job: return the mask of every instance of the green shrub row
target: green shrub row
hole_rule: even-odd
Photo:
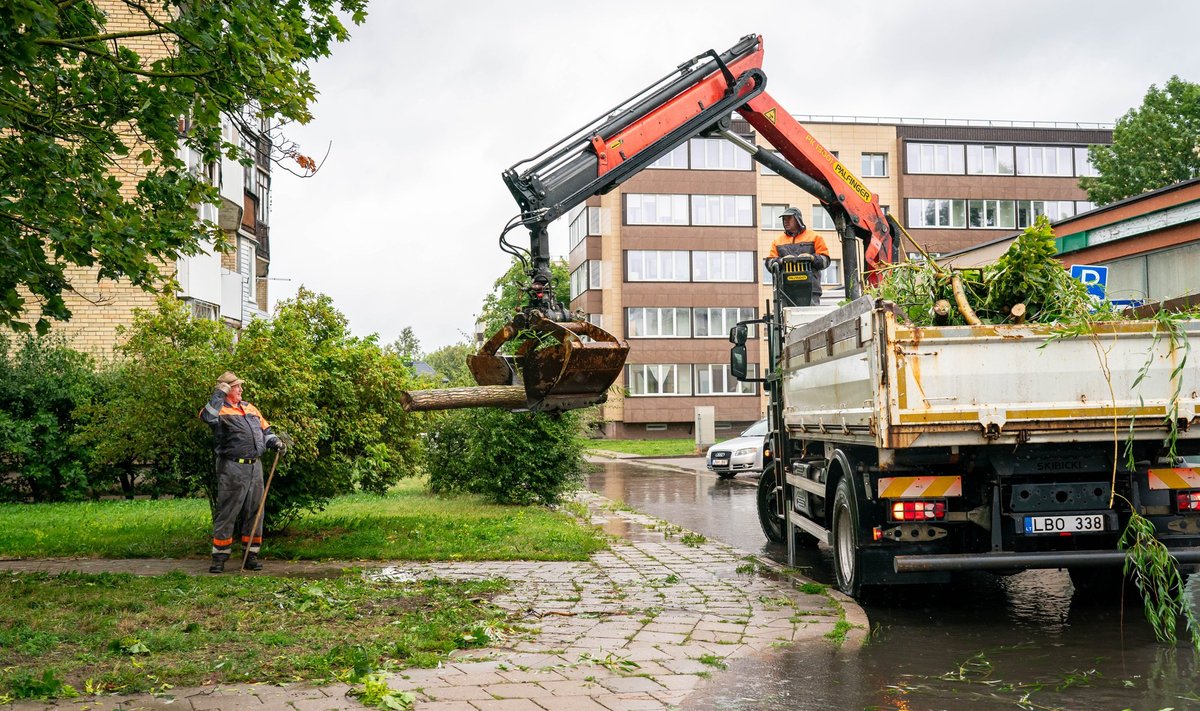
[[[271,320],[256,320],[236,335],[219,322],[193,319],[185,303],[169,298],[161,299],[153,312],[139,312],[111,362],[98,364],[56,336],[0,337],[0,500],[45,502],[127,495],[216,497],[211,431],[198,417],[220,373],[230,369],[246,381],[244,398],[258,407],[275,429],[293,442],[279,466],[268,500],[268,523],[278,529],[302,511],[320,509],[331,497],[356,491],[383,493],[404,476],[429,471],[433,491],[478,493],[499,504],[553,503],[581,481],[580,418],[574,413],[549,417],[485,410],[416,415],[402,411],[400,392],[435,385],[417,381],[398,350],[349,334],[347,320],[326,297],[301,288],[296,298],[280,304]],[[456,385],[465,385],[465,350],[457,346],[444,365]]]

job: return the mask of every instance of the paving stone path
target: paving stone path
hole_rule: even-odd
[[[510,592],[495,599],[521,631],[487,648],[464,651],[437,669],[409,669],[386,677],[393,690],[413,692],[417,711],[615,711],[674,708],[691,692],[703,693],[705,683],[717,683],[727,660],[793,644],[819,645],[835,657],[839,649],[827,636],[843,617],[854,625],[840,653],[854,649],[864,639],[866,618],[853,602],[839,595],[807,594],[774,567],[726,545],[710,541],[649,516],[619,508],[597,494],[579,494],[599,526],[618,518],[631,532],[630,540],[616,541],[610,549],[579,563],[492,562],[480,563],[402,563],[384,568],[380,575],[400,583],[415,578],[475,579],[501,576],[513,582]],[[94,711],[146,709],[194,710],[318,711],[363,708],[344,685],[236,685],[173,689],[168,696],[104,697],[63,701],[53,704],[21,702],[0,710],[66,708]],[[0,562],[2,568],[51,570],[92,568],[61,562]],[[129,571],[112,561],[90,562],[107,570],[152,573],[156,562],[133,562]],[[275,564],[273,574],[315,574],[321,567]],[[197,569],[199,562],[175,562]]]

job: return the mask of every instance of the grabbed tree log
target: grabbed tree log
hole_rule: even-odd
[[[481,407],[495,407],[507,409],[520,409],[526,407],[526,395],[524,386],[493,385],[426,390],[407,391],[401,394],[401,405],[407,412],[458,409]]]

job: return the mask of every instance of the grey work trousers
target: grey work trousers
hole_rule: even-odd
[[[262,524],[260,520],[257,530],[251,531],[263,495],[264,485],[261,459],[250,463],[241,463],[237,461],[218,457],[217,462],[218,490],[213,526],[213,554],[231,554],[235,526],[240,514],[242,522],[240,535],[243,546],[253,553],[258,554],[262,539]]]

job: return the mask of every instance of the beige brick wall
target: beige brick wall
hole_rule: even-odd
[[[102,358],[109,357],[119,341],[118,329],[132,325],[135,310],[153,308],[156,296],[126,282],[97,281],[97,268],[72,267],[66,272],[74,292],[66,292],[63,296],[73,316],[68,322],[53,322],[53,331],[67,335],[74,347]],[[113,173],[122,183],[120,193],[129,200],[136,195],[136,185],[148,170],[137,157],[143,146],[132,131],[126,130],[127,142],[131,147],[130,155],[117,161]],[[119,0],[96,0],[97,4],[108,16],[107,30],[111,32],[142,30],[151,27],[146,18]],[[125,39],[123,44],[138,52],[145,59],[151,60],[167,55],[168,49],[157,36]],[[260,309],[266,310],[268,298],[267,280],[257,280],[255,286],[255,296]],[[40,315],[37,302],[24,293],[28,308],[24,320],[33,324]],[[221,255],[221,266],[237,272],[237,254],[233,251]],[[165,264],[160,267],[165,278],[170,278],[175,272],[175,264]],[[151,12],[159,10],[151,6]]]

